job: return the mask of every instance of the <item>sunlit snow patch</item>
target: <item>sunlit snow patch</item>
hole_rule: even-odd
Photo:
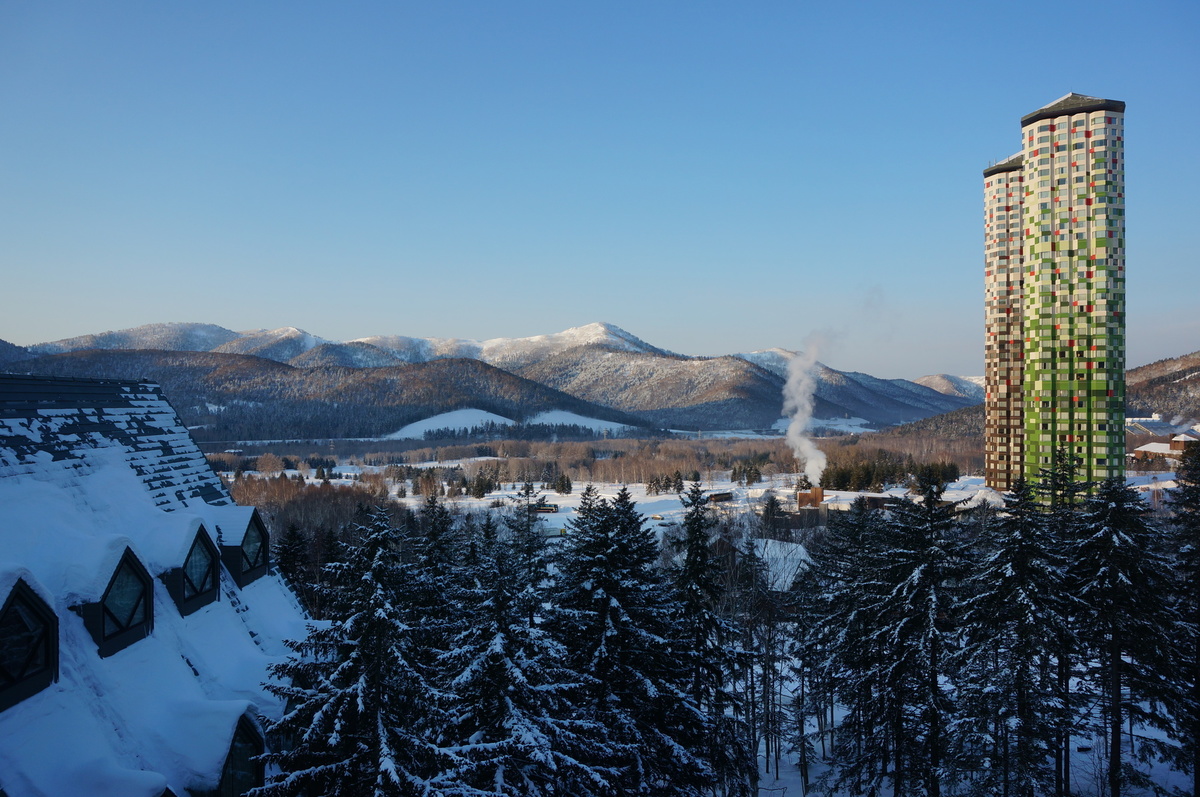
[[[466,430],[489,423],[500,425],[513,425],[515,421],[487,411],[475,409],[463,409],[440,414],[409,424],[397,431],[387,435],[382,439],[422,439],[427,431],[450,428]]]

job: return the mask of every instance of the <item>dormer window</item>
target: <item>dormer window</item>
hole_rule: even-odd
[[[126,549],[99,603],[87,604],[79,608],[86,626],[96,642],[102,657],[110,656],[148,635],[153,627],[153,597],[152,583],[148,573],[130,549]]]
[[[139,574],[130,560],[124,558],[116,571],[102,601],[104,621],[103,636],[107,641],[147,623],[151,600],[148,582]]]
[[[264,784],[264,767],[254,758],[264,753],[264,742],[247,718],[243,716],[238,722],[222,772],[218,793],[223,797],[235,797]]]
[[[265,565],[266,549],[264,535],[253,521],[247,531],[242,544],[242,555],[243,571],[249,571]]]
[[[7,708],[43,689],[57,678],[58,631],[57,619],[51,608],[34,593],[22,580],[18,580],[0,610],[0,711]]]
[[[185,617],[217,599],[219,555],[216,546],[202,526],[197,533],[182,566],[163,573],[161,578],[181,614]]]
[[[269,565],[270,539],[258,514],[254,511],[240,539],[240,544],[235,533],[226,534],[227,543],[221,546],[221,558],[232,577],[239,587],[243,587],[266,573]]]
[[[198,534],[184,563],[183,574],[183,595],[185,599],[197,597],[216,590],[216,560],[215,551],[211,551],[204,543]]]

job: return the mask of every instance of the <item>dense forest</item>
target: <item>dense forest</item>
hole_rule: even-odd
[[[1061,455],[1035,485],[1019,485],[1000,508],[960,509],[942,499],[939,472],[919,472],[918,495],[874,509],[863,501],[805,539],[810,564],[787,585],[774,583],[761,538],[772,533],[758,518],[714,513],[696,483],[683,491],[684,520],[659,542],[624,491],[606,500],[587,487],[568,535],[549,546],[536,529],[539,492],[532,483],[491,512],[463,513],[429,490],[415,511],[394,502],[378,507],[368,486],[346,491],[355,519],[314,539],[315,529],[292,525],[276,538],[276,562],[322,622],[276,670],[276,690],[295,708],[271,729],[281,775],[257,794],[654,795],[754,795],[760,778],[794,765],[813,794],[1064,796],[1081,791],[1113,797],[1154,790],[1164,763],[1197,777],[1200,591],[1200,453],[1188,454],[1166,517],[1154,517],[1123,481],[1079,485],[1072,462]],[[284,486],[290,479],[251,480]]]

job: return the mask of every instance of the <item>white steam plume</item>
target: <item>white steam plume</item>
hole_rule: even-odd
[[[784,391],[784,413],[791,418],[786,434],[786,439],[797,459],[803,466],[805,475],[813,486],[818,486],[826,463],[826,456],[807,435],[807,429],[813,414],[817,381],[814,371],[818,355],[818,342],[814,335],[806,341],[804,350],[793,357],[788,366],[788,376]]]

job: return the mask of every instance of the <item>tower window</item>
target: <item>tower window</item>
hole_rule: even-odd
[[[57,619],[52,610],[21,580],[19,579],[0,610],[0,710],[7,708],[43,689],[55,680],[57,673]]]

